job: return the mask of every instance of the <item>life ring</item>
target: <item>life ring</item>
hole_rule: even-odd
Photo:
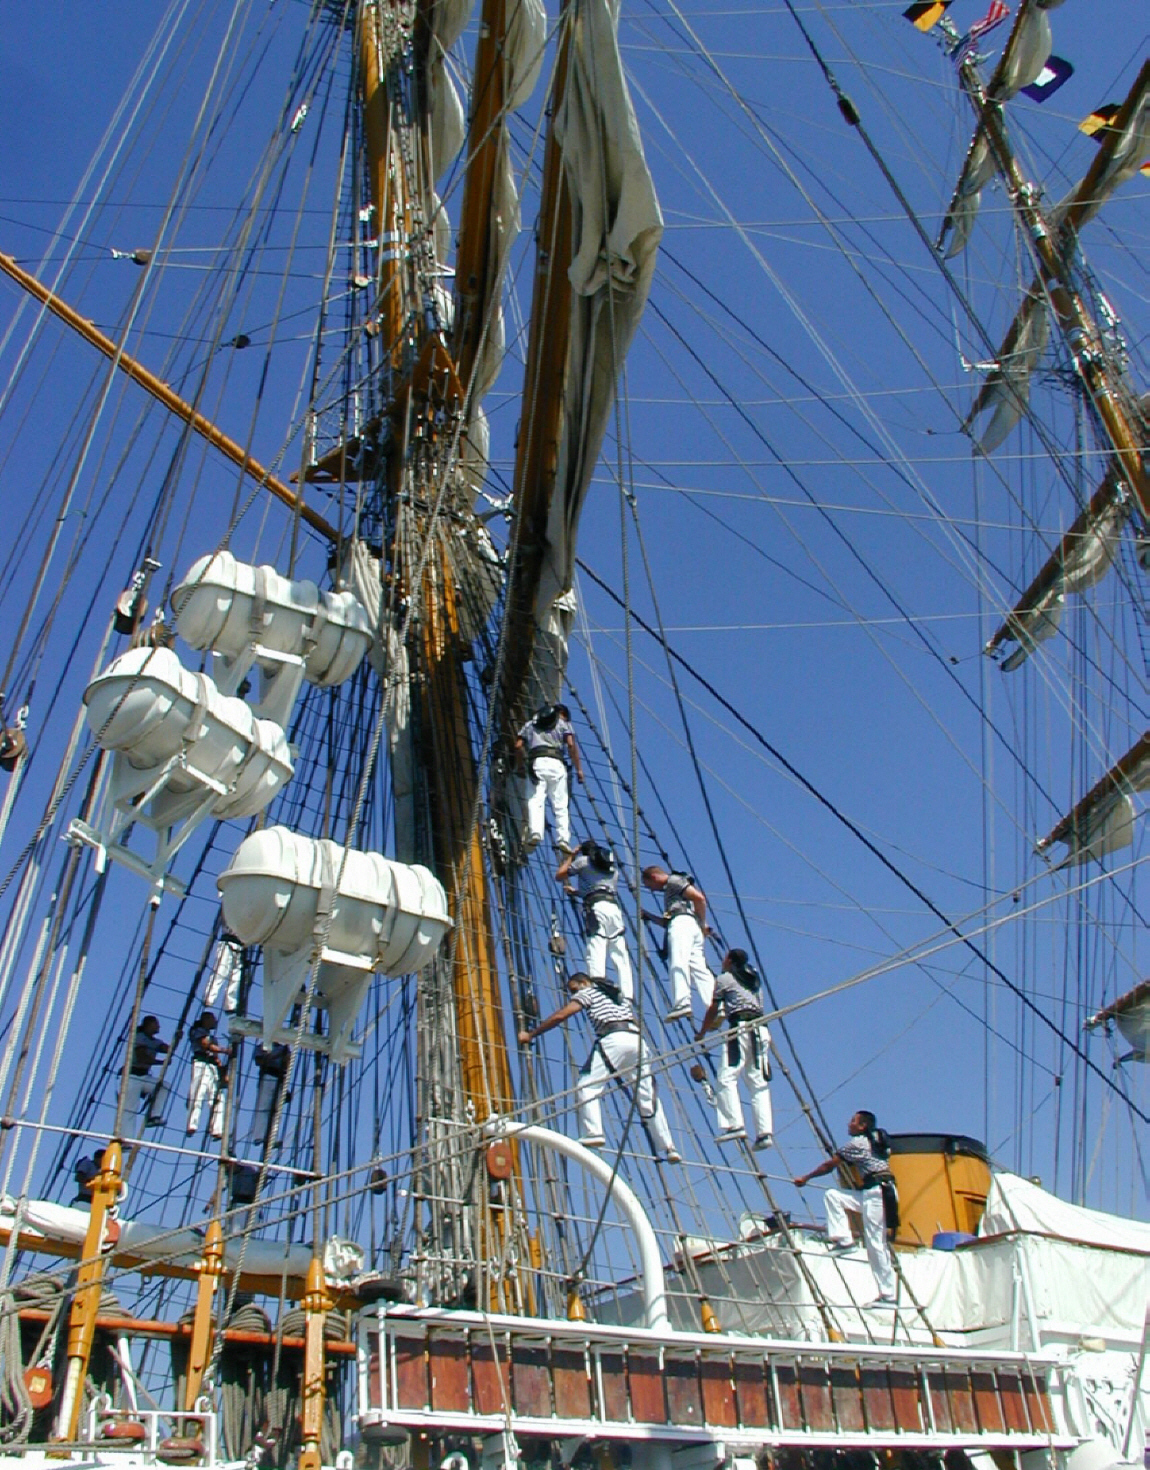
[[[124,1418],[105,1419],[101,1427],[101,1435],[104,1439],[122,1442],[140,1442],[146,1439],[147,1435],[145,1426],[138,1421]]]
[[[53,1382],[50,1370],[42,1366],[33,1365],[24,1371],[23,1378],[32,1408],[38,1412],[51,1404],[54,1394]]]
[[[156,1450],[156,1456],[162,1463],[175,1465],[190,1464],[204,1457],[206,1453],[204,1442],[200,1438],[181,1437],[173,1436],[161,1441]]]

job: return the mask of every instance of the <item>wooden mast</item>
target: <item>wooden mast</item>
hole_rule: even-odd
[[[442,537],[438,536],[423,574],[418,616],[424,679],[417,691],[425,739],[417,743],[416,757],[422,763],[430,804],[434,857],[441,880],[455,901],[454,987],[463,1089],[478,1121],[509,1108],[513,1100],[485,863],[476,820],[478,779],[467,719],[467,696],[454,575]],[[388,93],[386,57],[378,4],[363,7],[360,47],[368,170],[382,240],[387,237],[393,261],[381,261],[380,287],[381,332],[392,347],[392,361],[398,370],[408,302],[403,273],[412,220]],[[431,438],[445,431],[420,392],[428,387],[417,365],[394,384],[406,411],[397,423],[390,473],[392,495],[399,498],[416,431]]]
[[[339,540],[337,529],[304,503],[300,496],[153,373],[73,308],[18,265],[13,258],[0,253],[0,269],[55,315],[106,356],[123,372],[273,495],[299,514],[306,523],[330,541]]]
[[[543,563],[548,517],[555,484],[569,340],[572,291],[568,273],[572,257],[572,212],[560,144],[555,132],[555,116],[566,86],[569,48],[568,8],[563,4],[559,50],[555,67],[544,161],[530,327],[514,478],[515,527],[508,597],[508,633],[500,703],[501,723],[509,729],[522,708],[536,635],[535,604]]]

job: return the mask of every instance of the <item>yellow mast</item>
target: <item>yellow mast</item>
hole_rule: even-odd
[[[112,1140],[104,1151],[101,1168],[93,1183],[89,1222],[85,1238],[81,1263],[78,1270],[68,1330],[65,1380],[54,1439],[73,1443],[78,1439],[85,1381],[93,1343],[105,1269],[105,1248],[111,1210],[118,1199],[122,1181],[122,1151],[118,1141]]]
[[[478,775],[468,733],[466,693],[454,576],[442,539],[438,538],[424,575],[419,613],[424,677],[420,687],[422,729],[428,738],[419,751],[427,780],[436,868],[455,904],[454,988],[464,1090],[479,1121],[512,1105],[513,1093],[503,1023],[489,893],[476,818]],[[397,369],[401,358],[408,294],[403,276],[411,217],[387,88],[387,66],[378,5],[364,5],[359,42],[368,169],[381,239],[390,242],[381,259],[380,296],[381,330]],[[433,436],[442,429],[433,422],[424,393],[432,384],[424,353],[407,381],[396,382],[396,397],[406,409],[397,429],[392,466],[392,491],[400,491],[405,464],[415,429]]]
[[[200,1394],[204,1373],[211,1358],[213,1334],[212,1327],[212,1312],[216,1290],[223,1273],[224,1253],[222,1229],[219,1220],[213,1219],[207,1228],[203,1255],[198,1265],[198,1281],[185,1385],[183,1406],[186,1412],[192,1411]]]

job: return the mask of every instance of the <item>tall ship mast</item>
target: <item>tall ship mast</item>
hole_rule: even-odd
[[[14,39],[42,88],[9,86],[14,216],[0,250],[0,475],[11,524],[0,702],[0,1455],[13,1461],[489,1470],[548,1465],[710,1470],[886,1459],[914,1467],[1092,1470],[1137,1463],[1149,1432],[1150,1248],[1142,1126],[1150,1117],[1140,823],[1150,769],[1145,703],[1150,476],[1143,257],[1130,247],[1150,165],[1150,61],[1074,28],[1055,0],[927,0],[887,7],[635,11],[608,0],[297,0],[170,5],[77,24],[91,63],[73,95],[39,61],[46,23],[24,16]]]

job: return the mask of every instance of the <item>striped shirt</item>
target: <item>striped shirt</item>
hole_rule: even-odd
[[[730,972],[722,971],[716,978],[713,992],[714,1000],[720,1003],[725,1016],[742,1015],[749,1012],[756,1016],[763,1015],[763,1006],[758,994],[743,985]]]
[[[592,864],[589,857],[581,853],[572,860],[568,871],[575,880],[579,898],[586,903],[593,896],[597,898],[602,897],[615,899],[617,895],[617,872],[607,873]]]
[[[837,1155],[843,1162],[852,1166],[860,1178],[863,1188],[877,1184],[893,1177],[889,1164],[875,1154],[869,1137],[864,1134],[853,1136],[837,1150]]]
[[[621,996],[618,1002],[611,1000],[599,987],[592,983],[577,991],[573,998],[585,1011],[598,1038],[624,1028],[639,1033],[632,1005],[626,998]]]
[[[667,882],[663,890],[664,914],[667,919],[684,914],[694,915],[694,905],[685,895],[686,889],[694,885],[694,880],[688,873],[672,872],[668,877]]]

